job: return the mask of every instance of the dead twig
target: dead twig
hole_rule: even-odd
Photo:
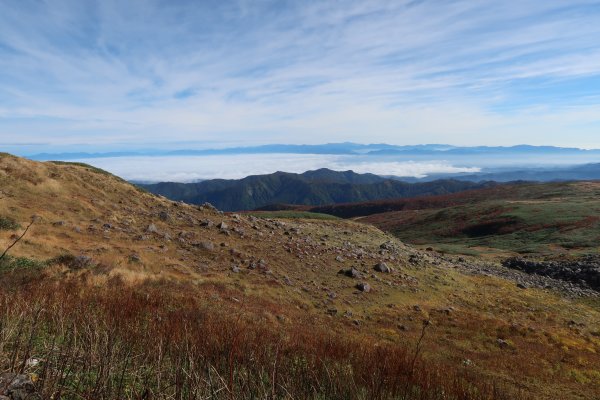
[[[24,231],[12,244],[7,247],[0,257],[0,261],[3,259],[10,249],[16,245],[26,234],[30,228],[35,222],[37,219],[36,217],[32,217],[31,221]]]
[[[432,323],[428,320],[424,320],[423,322],[421,334],[417,342],[414,355],[410,365],[410,369],[409,374],[406,379],[404,391],[402,399],[405,400],[409,390],[410,382],[413,377],[416,363],[421,348],[421,344],[426,332],[427,327]]]

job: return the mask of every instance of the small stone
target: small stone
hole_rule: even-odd
[[[229,227],[226,223],[222,221],[223,222],[221,222],[217,225],[217,229],[218,228],[222,230],[227,230]]]
[[[213,251],[215,246],[214,245],[212,242],[208,241],[201,241],[200,243],[199,241],[198,247],[204,250],[211,251]]]
[[[147,233],[158,233],[158,230],[155,224],[149,224],[146,230]]]

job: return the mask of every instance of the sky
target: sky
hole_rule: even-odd
[[[0,150],[23,154],[59,151],[105,151],[160,148],[165,149],[209,148],[274,143],[318,143],[351,141],[359,143],[485,145],[531,144],[600,148],[600,0],[541,1],[451,0],[340,0],[336,1],[238,0],[161,1],[151,0],[9,0],[0,2]]]

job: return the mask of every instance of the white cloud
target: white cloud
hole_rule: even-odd
[[[125,157],[82,159],[77,161],[84,162],[106,170],[128,180],[141,181],[165,181],[188,182],[196,180],[221,178],[226,179],[238,179],[251,175],[267,174],[280,171],[299,173],[320,168],[329,168],[335,170],[352,170],[359,173],[372,173],[382,175],[421,177],[435,173],[476,172],[481,170],[476,167],[457,167],[442,161],[426,161],[422,162],[406,161],[367,161],[365,158],[354,156],[280,154],[258,154],[256,155],[223,155],[207,156]]]

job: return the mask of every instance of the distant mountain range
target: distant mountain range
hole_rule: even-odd
[[[153,184],[137,184],[155,194],[159,194],[176,201],[184,201],[191,204],[211,203],[221,210],[232,211],[251,210],[273,204],[321,205],[339,203],[370,201],[382,199],[448,194],[471,189],[490,187],[497,184],[489,182],[473,182],[448,179],[429,182],[409,183],[370,174],[358,174],[351,171],[338,172],[327,169],[321,169],[298,174],[281,172],[265,175],[256,175],[237,180],[214,179],[195,183],[185,183],[165,182]]]
[[[594,164],[586,164],[574,166],[516,169],[507,169],[471,174],[460,173],[444,174],[431,174],[425,178],[403,177],[393,177],[408,182],[422,182],[433,181],[443,179],[455,179],[474,182],[487,181],[505,182],[520,181],[531,181],[542,182],[565,181],[590,180],[600,180],[600,163]]]
[[[27,158],[40,161],[47,160],[65,160],[116,157],[147,156],[194,156],[240,154],[270,154],[274,153],[295,154],[365,155],[378,156],[446,156],[450,157],[491,155],[495,156],[508,155],[600,155],[600,150],[596,149],[592,150],[546,146],[519,145],[510,147],[492,146],[462,147],[443,144],[405,145],[375,144],[360,144],[347,142],[312,145],[297,145],[275,144],[247,147],[238,147],[218,149],[153,150],[107,152],[101,153],[75,152],[63,153],[44,153],[29,155]]]

